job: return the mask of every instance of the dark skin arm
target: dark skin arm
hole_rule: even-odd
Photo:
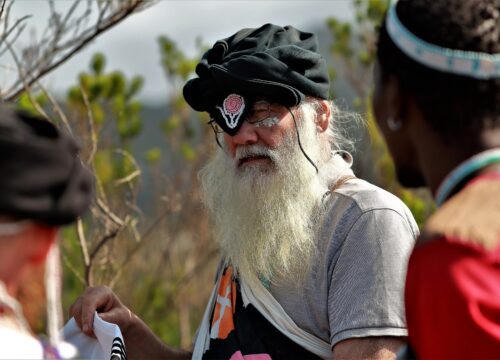
[[[163,343],[147,326],[138,316],[134,314],[124,305],[120,301],[110,288],[100,286],[98,287],[89,287],[75,302],[70,308],[69,315],[74,317],[78,325],[83,332],[90,336],[94,336],[92,326],[94,313],[97,309],[100,317],[105,321],[118,325],[123,335],[126,346],[128,359],[152,359],[157,358],[180,359],[190,359],[193,353],[186,351],[172,348]]]

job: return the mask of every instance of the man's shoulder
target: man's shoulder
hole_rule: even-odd
[[[331,201],[334,203],[349,203],[351,207],[355,207],[361,213],[373,210],[386,209],[393,210],[399,213],[406,215],[410,212],[405,204],[397,197],[391,193],[379,187],[359,178],[355,178],[348,181],[338,188],[333,191],[331,195]]]
[[[334,247],[340,246],[348,235],[365,237],[367,232],[375,232],[380,231],[379,227],[383,225],[385,233],[398,234],[397,240],[387,236],[388,241],[402,241],[402,237],[414,239],[418,236],[419,230],[411,212],[405,204],[394,195],[366,181],[355,178],[346,182],[332,192],[325,203],[326,214],[322,229],[323,237],[331,239],[338,239],[334,243]],[[359,224],[357,231],[353,231],[355,224]]]

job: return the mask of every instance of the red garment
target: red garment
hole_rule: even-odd
[[[415,351],[418,359],[500,359],[500,247],[490,252],[476,245],[460,242],[455,239],[440,238],[416,248],[410,258],[405,292],[406,312],[410,343]]]

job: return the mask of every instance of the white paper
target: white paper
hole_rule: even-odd
[[[96,312],[94,316],[93,329],[96,338],[90,337],[84,334],[77,325],[74,318],[70,319],[63,329],[63,334],[64,340],[77,348],[79,353],[79,358],[85,359],[126,360],[125,347],[122,334],[117,325],[107,322],[101,319]]]

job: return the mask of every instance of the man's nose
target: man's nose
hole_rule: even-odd
[[[245,121],[244,121],[242,125],[236,134],[232,137],[232,141],[237,145],[244,145],[253,144],[257,142],[258,140],[258,134],[257,134],[255,126]]]

